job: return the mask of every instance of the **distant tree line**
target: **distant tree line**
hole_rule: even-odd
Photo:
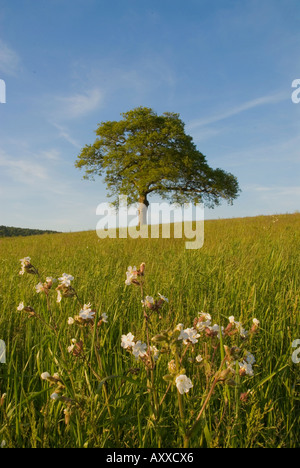
[[[0,238],[6,237],[25,236],[37,235],[57,233],[57,231],[45,230],[34,229],[24,228],[13,227],[3,226],[4,225],[0,226]]]

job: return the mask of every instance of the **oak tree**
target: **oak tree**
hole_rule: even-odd
[[[154,194],[175,204],[191,203],[195,204],[200,202],[209,207],[218,206],[223,199],[232,204],[240,191],[236,177],[220,168],[214,169],[209,166],[204,155],[197,149],[191,136],[185,133],[184,124],[177,113],[166,112],[158,116],[152,109],[145,107],[139,107],[122,114],[122,119],[118,121],[108,121],[100,123],[96,131],[97,138],[93,144],[86,145],[81,151],[74,166],[85,169],[84,178],[92,179],[96,176],[103,176],[108,189],[108,196],[113,198],[113,205],[118,206],[119,195],[126,195],[129,204],[140,203],[140,224],[144,224],[146,220],[146,211],[149,204],[149,195]]]

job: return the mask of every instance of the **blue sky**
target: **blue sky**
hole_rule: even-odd
[[[242,192],[232,207],[224,203],[213,210],[205,210],[205,219],[240,217],[293,212],[300,209],[300,103],[292,103],[292,82],[300,77],[300,0],[217,0],[213,2],[204,0],[109,0],[0,0],[0,78],[6,82],[6,103],[0,103],[0,224],[25,227],[69,231],[95,229],[98,221],[96,209],[99,204],[108,201],[104,182],[100,178],[94,182],[82,180],[83,173],[73,166],[82,146],[94,142],[97,123],[108,120],[120,120],[120,114],[138,106],[148,106],[158,113],[177,112],[186,125],[186,130],[212,167],[219,167],[237,176]]]

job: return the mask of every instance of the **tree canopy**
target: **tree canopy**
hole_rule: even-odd
[[[155,194],[168,201],[180,204],[188,202],[195,203],[203,202],[206,206],[213,207],[224,200],[230,203],[238,196],[239,190],[238,182],[235,176],[219,168],[213,170],[208,164],[205,157],[196,147],[191,136],[185,133],[184,124],[177,113],[166,112],[158,116],[152,109],[145,107],[139,107],[122,114],[122,119],[118,121],[108,121],[100,123],[96,131],[97,138],[93,144],[88,144],[83,148],[76,161],[75,166],[80,169],[85,168],[84,178],[92,179],[96,176],[103,176],[109,192],[108,196],[114,199],[113,203],[118,206],[118,195],[127,195],[129,204],[139,202],[148,205],[148,195]]]

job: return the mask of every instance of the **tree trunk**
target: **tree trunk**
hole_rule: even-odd
[[[140,227],[144,225],[147,225],[147,212],[149,204],[148,200],[147,199],[147,195],[140,195],[139,200],[139,206],[138,211],[139,219],[138,224]]]

